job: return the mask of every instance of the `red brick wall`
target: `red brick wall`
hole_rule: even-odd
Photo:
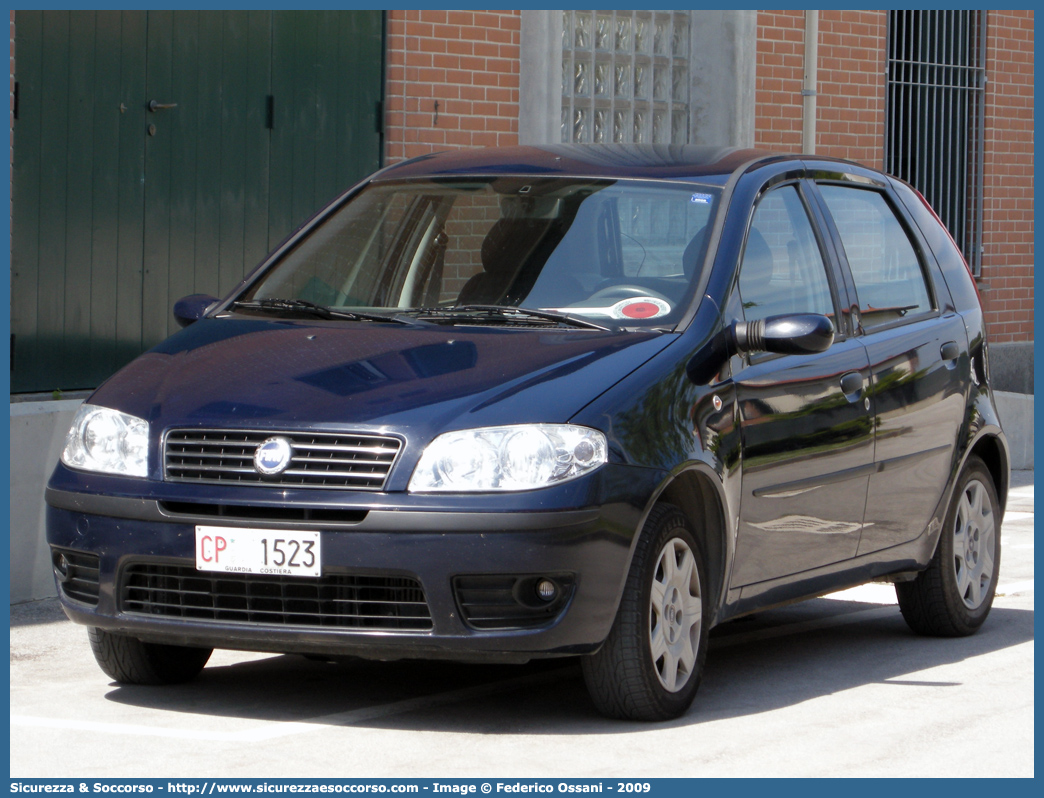
[[[885,130],[886,13],[882,11],[832,11],[820,11],[820,23],[817,152],[827,155],[840,155],[879,169],[883,164],[883,149]]]
[[[1033,87],[1033,11],[989,11],[987,26],[987,86],[982,290],[991,340],[998,342],[1033,340]],[[883,162],[885,102],[886,14],[878,11],[821,11],[818,69],[817,153],[847,158],[880,168]],[[801,127],[804,38],[804,11],[759,11],[757,34],[756,113],[755,146],[785,152],[801,152]]]
[[[1033,191],[1034,148],[1033,144],[1034,102],[1033,55],[1033,11],[989,11],[987,21],[987,65],[985,164],[984,242],[981,292],[984,300],[991,342],[1033,341],[1034,196]]]
[[[385,116],[385,154],[387,164],[435,150],[460,147],[499,146],[518,144],[518,123],[520,46],[520,11],[388,11],[387,73]],[[438,102],[437,121],[434,104]]]
[[[758,11],[756,63],[755,147],[776,151],[801,152],[803,59],[803,27],[804,13],[800,11]]]
[[[820,11],[819,26],[816,150],[818,154],[851,159],[878,168],[883,164],[884,120],[884,74],[886,15],[883,11],[834,11]],[[756,112],[755,146],[785,152],[801,152],[803,68],[804,64],[804,11],[759,11],[757,31]]]

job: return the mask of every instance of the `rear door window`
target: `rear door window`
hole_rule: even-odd
[[[906,231],[883,195],[878,191],[835,185],[820,185],[819,190],[837,228],[856,288],[863,328],[871,328],[892,323],[931,311],[933,307],[921,260]]]

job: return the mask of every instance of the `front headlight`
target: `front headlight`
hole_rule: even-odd
[[[61,456],[62,462],[72,468],[141,477],[147,477],[148,433],[148,423],[142,419],[107,408],[85,404],[80,408],[66,437],[66,443]]]
[[[607,446],[604,434],[594,429],[571,425],[528,424],[457,431],[438,436],[424,451],[409,483],[409,492],[461,492],[530,490],[560,483],[593,471],[607,461]]]

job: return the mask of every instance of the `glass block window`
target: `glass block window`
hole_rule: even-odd
[[[563,10],[561,141],[580,143],[632,143],[685,144],[689,135],[689,13],[674,11],[605,11]]]

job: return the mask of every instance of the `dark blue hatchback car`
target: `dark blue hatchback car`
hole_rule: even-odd
[[[711,627],[742,614],[872,580],[894,581],[903,615],[915,631],[936,635],[970,635],[989,613],[998,575],[1001,519],[1009,480],[1008,451],[991,395],[985,326],[975,285],[956,246],[927,204],[910,186],[854,163],[740,150],[555,146],[447,153],[422,157],[383,170],[336,200],[277,249],[227,298],[189,296],[174,307],[185,329],[121,370],[82,405],[47,490],[48,536],[63,607],[85,626],[101,669],[121,683],[181,682],[199,674],[214,647],[318,655],[521,662],[538,657],[579,655],[594,704],[610,716],[663,720],[686,711],[699,685]]]

